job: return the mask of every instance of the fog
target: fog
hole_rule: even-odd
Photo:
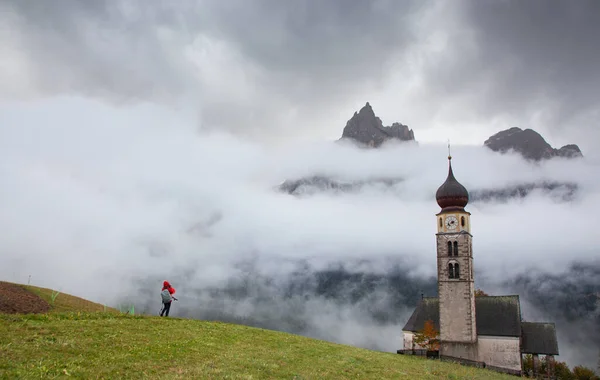
[[[440,210],[433,196],[448,174],[446,139],[451,138],[454,174],[470,192],[477,286],[490,294],[519,294],[525,320],[556,322],[561,361],[595,367],[600,347],[600,274],[596,214],[600,207],[598,97],[598,2],[485,1],[308,1],[296,4],[261,0],[245,1],[189,0],[173,3],[148,0],[35,2],[4,0],[0,6],[0,58],[0,279],[53,288],[111,305],[134,305],[137,313],[158,314],[161,281],[171,280],[180,298],[171,311],[173,316],[245,323],[385,351],[396,351],[402,343],[401,330],[421,295],[436,296],[435,214]],[[515,154],[498,155],[481,146],[495,132],[514,127],[534,128],[554,147],[576,142],[586,157],[530,163]],[[414,130],[418,144],[390,144],[372,151],[336,142],[348,118],[368,101],[386,126],[399,121]],[[345,184],[343,189],[307,182],[293,195],[279,188],[283,182],[316,177]]]
[[[333,141],[315,140],[285,145],[264,145],[224,132],[206,132],[177,112],[142,108],[120,109],[77,98],[11,105],[0,112],[0,225],[1,279],[12,281],[49,287],[110,305],[135,304],[137,312],[157,314],[160,307],[159,291],[163,280],[172,281],[179,299],[172,309],[172,316],[225,320],[276,329],[379,350],[394,351],[402,345],[401,330],[421,294],[436,296],[435,215],[439,210],[433,195],[448,175],[447,144],[390,144],[372,151]],[[524,319],[557,322],[561,360],[594,367],[598,352],[598,308],[593,304],[583,307],[574,301],[600,291],[596,211],[600,205],[600,163],[595,157],[574,160],[556,159],[536,164],[526,162],[515,154],[501,155],[479,145],[451,145],[455,177],[471,191],[549,180],[578,184],[573,200],[563,200],[551,191],[535,190],[525,197],[471,202],[466,209],[471,212],[477,286],[490,294],[520,294]],[[322,191],[298,197],[276,189],[284,180],[319,175],[351,181],[382,177],[400,179],[391,186],[372,184],[351,192]]]

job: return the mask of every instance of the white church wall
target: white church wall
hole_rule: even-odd
[[[418,345],[420,344],[414,343],[414,339],[415,335],[413,332],[407,331],[403,331],[403,349],[408,350],[414,349],[417,350],[421,349],[425,349],[425,347]]]
[[[479,361],[483,361],[488,366],[507,368],[517,371],[521,371],[520,339],[516,337],[488,336],[478,336],[478,349]]]
[[[409,349],[413,349],[412,344],[413,344],[414,334],[411,332],[409,332],[403,331],[403,348],[409,350]]]

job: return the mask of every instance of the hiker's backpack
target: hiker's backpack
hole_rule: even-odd
[[[161,291],[161,295],[162,301],[163,303],[167,303],[171,301],[171,295],[169,291],[169,289],[165,289]]]

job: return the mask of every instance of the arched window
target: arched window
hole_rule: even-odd
[[[448,241],[447,244],[448,252],[448,256],[452,256],[452,242]]]
[[[448,270],[449,278],[452,279],[459,279],[459,264],[457,263],[449,263],[448,266]]]
[[[453,250],[454,252],[454,256],[458,256],[458,242],[456,241],[455,240],[453,244],[454,248]]]
[[[442,227],[443,225],[443,223],[442,218],[439,218],[439,227]]]
[[[464,227],[465,227],[466,221],[464,216],[462,216],[461,219],[461,226]]]

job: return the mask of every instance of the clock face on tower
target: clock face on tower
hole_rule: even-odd
[[[458,226],[458,219],[454,216],[447,216],[445,220],[445,225],[448,230],[453,230],[457,228]]]

